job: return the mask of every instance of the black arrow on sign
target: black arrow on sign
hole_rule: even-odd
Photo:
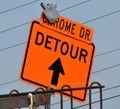
[[[49,70],[53,70],[53,76],[52,77],[51,84],[56,85],[57,85],[59,76],[59,74],[60,72],[63,76],[65,74],[63,68],[60,58],[58,58],[49,68]]]

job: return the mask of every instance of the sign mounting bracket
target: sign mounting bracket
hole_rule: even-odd
[[[55,22],[59,16],[59,14],[57,10],[56,11],[57,5],[49,4],[48,3],[46,7],[45,5],[42,1],[41,4],[40,4],[44,11],[45,16],[46,16],[51,23],[55,23]]]

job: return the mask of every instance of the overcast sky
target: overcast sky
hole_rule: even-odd
[[[0,3],[0,94],[8,94],[12,89],[16,89],[21,92],[33,91],[37,88],[29,84],[24,83],[19,80],[21,67],[22,67],[22,63],[26,46],[26,42],[27,40],[30,27],[30,21],[37,19],[39,19],[43,8],[41,8],[39,3],[44,2],[45,4],[50,3],[56,4],[60,15],[70,19],[88,26],[94,29],[93,43],[95,44],[96,48],[96,52],[93,69],[93,73],[91,78],[91,82],[96,81],[100,82],[103,85],[105,85],[105,89],[110,89],[103,92],[103,99],[112,97],[116,98],[105,100],[103,103],[103,109],[118,109],[120,106],[120,57],[119,59],[120,53],[120,0],[1,0]],[[52,97],[52,104],[59,102],[59,96],[57,95],[54,97]],[[93,97],[93,101],[99,100],[99,94],[97,93],[92,95]],[[57,105],[52,105],[52,109],[59,109],[59,104],[55,104]],[[74,102],[74,107],[83,105],[77,102]],[[99,103],[93,104],[93,108],[99,108]],[[69,105],[69,99],[64,104],[67,108]],[[80,108],[88,109],[88,105]]]

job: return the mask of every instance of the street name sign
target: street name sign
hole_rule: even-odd
[[[93,33],[94,33],[93,29],[89,27],[79,23],[71,20],[62,16],[59,16],[56,21],[55,23],[50,23],[50,22],[46,17],[43,11],[40,18],[40,21],[41,25],[45,27],[61,33],[72,37],[73,39],[73,37],[87,43],[92,43]]]
[[[41,86],[46,88],[49,86],[53,89],[59,89],[65,84],[69,85],[73,88],[80,87],[87,87],[89,84],[91,74],[92,70],[92,66],[94,58],[95,47],[93,43],[88,44],[83,41],[82,41],[77,37],[70,35],[62,34],[61,32],[55,31],[44,26],[38,21],[33,20],[35,21],[32,21],[30,30],[27,44],[25,54],[21,71],[21,77],[20,79],[25,82],[29,83],[38,87]],[[73,91],[73,98],[77,100],[84,101],[86,97],[87,89],[85,90]],[[75,30],[74,33],[76,33]]]

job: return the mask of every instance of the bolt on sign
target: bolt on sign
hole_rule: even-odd
[[[47,88],[49,86],[53,89],[60,89],[64,84],[68,84],[69,85],[73,88],[80,87],[87,87],[89,84],[91,74],[92,70],[91,70],[93,62],[95,47],[93,43],[88,44],[80,40],[78,36],[62,34],[61,32],[55,31],[52,29],[48,27],[44,26],[38,21],[32,21],[30,30],[25,54],[21,71],[21,80],[23,81],[39,87],[40,86]],[[79,100],[82,102],[86,101],[87,89],[85,90],[73,91],[73,97],[75,100]],[[70,96],[68,92],[67,94],[67,91],[65,96]],[[71,30],[72,33],[75,33],[76,31]]]

